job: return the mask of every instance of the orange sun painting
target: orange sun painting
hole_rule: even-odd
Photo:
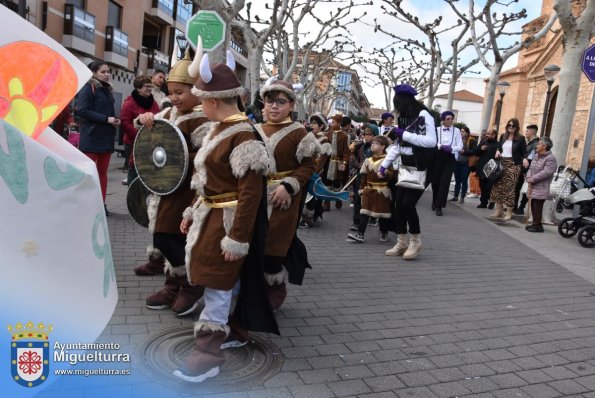
[[[0,117],[17,128],[23,133],[36,139],[75,95],[77,90],[77,75],[69,63],[57,52],[44,45],[25,41],[8,44],[0,47]]]

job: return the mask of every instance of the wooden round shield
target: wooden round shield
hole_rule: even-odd
[[[152,192],[159,195],[166,195],[175,191],[183,182],[187,174],[189,158],[187,145],[183,134],[176,126],[166,120],[156,120],[152,128],[142,127],[136,136],[133,148],[134,163],[140,179],[145,186]]]
[[[142,226],[148,228],[149,224],[149,220],[147,212],[149,197],[151,193],[143,184],[138,177],[129,184],[127,198],[127,206],[130,214],[137,223]]]

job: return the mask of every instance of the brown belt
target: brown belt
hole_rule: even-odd
[[[239,196],[237,192],[230,193],[226,193],[212,196],[202,196],[203,203],[208,207],[213,208],[224,208],[233,207],[237,206]]]

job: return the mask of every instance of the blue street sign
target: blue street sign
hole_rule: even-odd
[[[584,52],[582,62],[582,67],[581,65],[583,71],[587,77],[591,82],[595,82],[595,44],[592,45]]]

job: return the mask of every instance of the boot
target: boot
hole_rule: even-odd
[[[400,256],[404,254],[408,247],[407,236],[407,234],[398,234],[397,239],[397,243],[392,248],[385,251],[385,255],[390,256]]]
[[[403,259],[405,260],[409,260],[413,259],[417,256],[420,251],[421,247],[421,243],[420,234],[411,234],[410,237],[409,245],[408,245],[407,249],[403,255]]]
[[[287,295],[287,290],[285,281],[280,283],[271,285],[267,284],[265,290],[270,302],[272,311],[275,312],[280,308],[284,301]]]
[[[147,262],[134,268],[135,274],[139,276],[151,276],[153,275],[164,274],[165,260],[163,256],[159,250],[151,247],[147,249],[148,258]]]
[[[185,364],[181,369],[175,370],[173,374],[178,377],[189,382],[199,383],[211,377],[214,377],[219,374],[219,367],[224,361],[224,356],[221,350],[221,344],[228,333],[222,329],[227,329],[227,325],[212,324],[208,322],[200,321],[195,326],[195,340],[193,349],[185,360]]]
[[[512,219],[513,209],[514,208],[508,207],[506,210],[503,220],[506,221],[508,221]]]
[[[179,317],[193,313],[200,305],[204,303],[203,294],[204,296],[204,287],[200,286],[192,286],[189,282],[185,273],[181,275],[176,276],[179,282],[180,288],[171,308]]]
[[[150,309],[164,309],[169,308],[172,306],[180,288],[179,280],[174,276],[171,275],[169,271],[166,271],[165,276],[165,281],[164,285],[162,289],[156,293],[150,296],[146,300],[146,307]]]
[[[503,204],[501,203],[496,203],[495,207],[495,211],[489,217],[489,218],[496,219],[501,218],[503,215]]]

